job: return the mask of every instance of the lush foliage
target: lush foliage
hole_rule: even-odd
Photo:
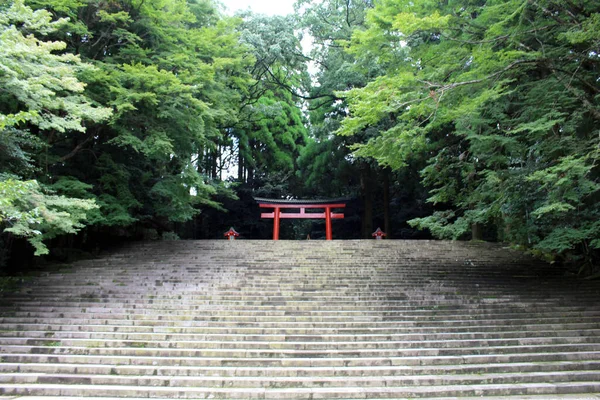
[[[224,181],[233,166],[240,165],[240,179],[251,181],[254,175],[286,171],[293,176],[297,154],[307,138],[302,115],[293,94],[307,80],[305,60],[289,18],[246,15],[242,18],[223,16],[216,3],[209,0],[133,1],[27,1],[18,0],[1,8],[0,85],[0,165],[3,173],[2,224],[5,234],[30,238],[40,254],[46,250],[40,240],[82,229],[84,222],[97,233],[133,235],[141,230],[171,231],[175,223],[189,221],[210,207],[223,210],[219,202],[236,196]]]
[[[34,11],[21,2],[17,2],[0,14],[0,66],[1,103],[0,114],[0,158],[3,169],[0,179],[0,225],[6,233],[27,238],[34,247],[36,255],[49,253],[42,241],[60,234],[74,233],[81,229],[89,211],[97,208],[94,201],[55,195],[43,190],[36,180],[22,180],[32,177],[41,165],[35,162],[32,152],[47,150],[46,138],[50,136],[75,135],[85,130],[85,123],[106,120],[110,114],[110,109],[95,106],[83,93],[85,85],[76,76],[84,71],[94,71],[91,65],[82,63],[79,57],[71,54],[54,54],[66,47],[64,42],[39,40],[34,34],[45,36],[50,34],[64,24],[64,19],[52,22],[50,14],[44,10]],[[48,157],[43,162],[48,166]]]
[[[363,88],[339,93],[349,101],[352,116],[344,121],[338,133],[344,135],[358,135],[370,128],[377,128],[380,134],[355,147],[357,156],[373,157],[383,164],[398,169],[406,168],[411,157],[419,153],[428,161],[421,173],[424,182],[430,189],[429,201],[438,205],[439,210],[429,217],[412,220],[413,225],[431,230],[434,235],[444,238],[461,238],[475,225],[487,226],[498,238],[529,247],[554,257],[582,258],[581,265],[589,268],[600,245],[598,161],[600,141],[597,75],[600,64],[599,7],[597,2],[583,0],[571,2],[506,0],[457,2],[383,0],[368,15],[368,29],[355,32],[349,52],[376,61],[386,71]]]
[[[415,237],[415,227],[441,238],[481,238],[508,241],[555,260],[576,261],[586,273],[593,273],[600,248],[599,118],[600,6],[592,0],[411,0],[297,0],[295,16],[225,15],[215,0],[17,0],[0,6],[0,214],[1,244],[18,237],[29,239],[38,254],[46,253],[46,240],[78,232],[80,240],[119,236],[156,237],[217,237],[232,224],[247,237],[264,237],[269,227],[259,220],[253,197],[352,197],[354,201],[339,237],[367,237],[380,224],[390,237]],[[290,237],[306,237],[307,223],[288,229]],[[309,51],[301,48],[302,35],[313,43]]]

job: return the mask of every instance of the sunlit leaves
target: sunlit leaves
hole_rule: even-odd
[[[28,121],[43,130],[70,131],[84,131],[84,120],[99,121],[106,120],[110,114],[110,109],[95,106],[82,93],[85,86],[77,77],[78,72],[93,66],[81,62],[78,56],[66,53],[59,54],[67,46],[63,42],[39,40],[32,32],[47,34],[54,31],[61,21],[51,22],[50,14],[44,10],[33,11],[21,2],[16,2],[7,11],[0,13],[0,71],[0,84],[3,88],[3,94],[18,104],[19,112],[2,117],[2,125],[16,125],[16,120]],[[24,30],[17,29],[16,25],[22,25]]]
[[[20,237],[26,237],[35,249],[35,255],[48,254],[48,248],[44,245],[43,240],[52,238],[60,234],[74,233],[83,228],[88,212],[98,207],[93,200],[70,198],[46,193],[35,180],[25,181],[9,179],[0,181],[0,226],[4,226],[4,231]]]

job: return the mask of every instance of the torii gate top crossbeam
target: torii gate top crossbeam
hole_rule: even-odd
[[[324,200],[292,200],[274,199],[254,198],[259,204],[259,208],[271,208],[274,212],[261,213],[261,218],[274,218],[273,235],[273,240],[279,240],[279,229],[280,219],[326,219],[326,240],[332,240],[332,234],[331,219],[344,219],[344,213],[333,213],[332,209],[345,208],[347,199]],[[292,209],[299,210],[299,212],[282,212],[281,209]],[[307,210],[323,210],[323,212],[307,212]]]

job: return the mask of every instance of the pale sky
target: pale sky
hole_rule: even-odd
[[[232,14],[239,10],[247,10],[249,7],[253,12],[268,15],[285,15],[293,13],[293,4],[295,0],[219,0],[226,6],[228,14]]]

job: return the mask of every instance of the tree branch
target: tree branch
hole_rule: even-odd
[[[331,94],[327,94],[312,96],[308,96],[302,95],[298,93],[290,86],[284,83],[269,69],[267,69],[268,74],[272,77],[276,84],[286,90],[294,96],[300,98],[304,100],[313,100],[321,98],[328,97],[332,99],[338,99],[337,97]]]
[[[483,40],[476,40],[474,41],[455,38],[441,33],[441,36],[449,40],[467,44],[477,45],[482,44],[492,43],[509,39],[511,36],[511,34],[502,35],[494,38]],[[543,30],[546,30],[550,28],[550,26],[546,26],[544,27],[532,29],[527,31],[519,32],[519,34],[527,34],[532,33]]]
[[[492,79],[499,76],[513,68],[519,65],[524,64],[539,63],[541,60],[516,60],[501,70],[479,79],[475,79],[467,81],[457,82],[449,84],[440,84],[427,81],[418,81],[426,84],[430,90],[440,91],[442,92],[444,91],[453,89],[457,87],[475,84],[480,83],[484,81]]]
[[[73,157],[82,150],[84,146],[92,140],[94,136],[93,134],[88,134],[88,135],[85,140],[80,143],[70,152],[66,155],[60,158],[58,162],[63,162],[68,160]]]
[[[575,89],[569,82],[565,82],[558,74],[556,69],[552,66],[550,66],[551,70],[558,81],[563,84],[564,87],[574,96],[582,102],[585,107],[591,114],[596,120],[600,120],[600,111],[587,99],[579,94]]]

